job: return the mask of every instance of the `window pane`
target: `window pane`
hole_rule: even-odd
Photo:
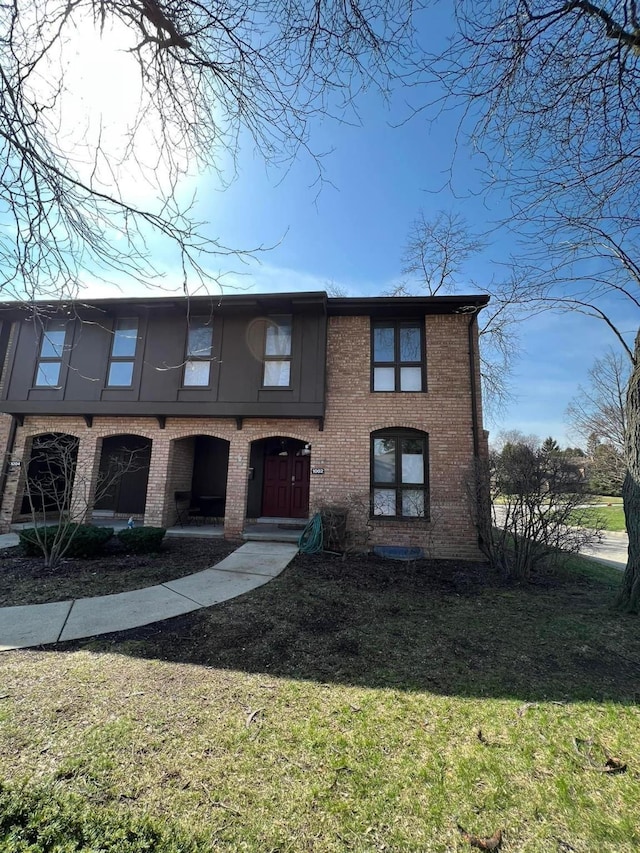
[[[49,323],[47,328],[43,334],[40,353],[42,358],[59,358],[62,356],[65,338],[65,327],[63,321],[53,323]]]
[[[400,327],[400,358],[401,362],[417,362],[421,361],[420,333],[420,329],[416,327]]]
[[[129,386],[132,384],[134,361],[123,361],[121,362],[111,362],[109,371],[108,382],[108,386]]]
[[[212,339],[212,327],[205,325],[203,320],[201,325],[197,324],[201,321],[193,321],[189,328],[188,339],[188,350],[187,355],[192,356],[207,357],[211,355]]]
[[[422,391],[422,372],[420,367],[400,367],[400,379],[401,391]]]
[[[402,515],[408,517],[424,517],[424,490],[403,490],[402,495]]]
[[[392,489],[374,489],[373,494],[373,515],[384,516],[396,516],[396,492]]]
[[[395,330],[393,326],[388,327],[374,327],[374,361],[378,362],[383,361],[391,362],[395,360],[394,344],[395,342]]]
[[[265,355],[270,356],[287,356],[291,354],[291,322],[286,320],[281,320],[277,322],[270,320],[266,330]]]
[[[407,483],[424,484],[424,462],[422,441],[410,439],[402,441],[402,452],[401,456],[402,468],[402,482]]]
[[[124,320],[118,320],[114,334],[112,350],[112,356],[116,357],[131,356],[135,355],[137,340],[137,320],[133,319],[126,319]],[[115,383],[119,385],[124,383]]]
[[[184,382],[184,386],[209,386],[210,364],[205,361],[187,361],[185,365]]]
[[[378,483],[395,482],[396,477],[395,473],[396,469],[396,444],[395,439],[377,438],[374,441],[374,482]]]
[[[267,361],[264,365],[264,386],[289,386],[290,382],[290,361]]]
[[[395,391],[395,369],[390,367],[376,367],[374,370],[374,391]]]
[[[36,382],[36,386],[54,387],[58,386],[60,373],[61,364],[58,360],[51,362],[41,362],[38,367]]]

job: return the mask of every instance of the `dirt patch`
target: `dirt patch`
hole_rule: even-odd
[[[109,542],[104,555],[91,559],[67,559],[55,571],[45,568],[41,559],[23,556],[19,546],[0,551],[0,606],[35,604],[122,592],[164,582],[190,574],[214,565],[236,549],[241,543],[220,539],[171,537],[164,540],[161,551],[157,554],[143,555],[129,554],[121,543],[115,538]]]

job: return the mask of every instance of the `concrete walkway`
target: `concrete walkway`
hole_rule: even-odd
[[[264,584],[281,573],[297,553],[297,546],[285,543],[261,542],[248,542],[213,567],[179,579],[147,588],[111,595],[35,605],[14,606],[0,609],[0,651],[37,646],[130,629],[166,619],[231,599]],[[2,541],[13,534],[0,535],[0,547],[9,547],[10,543]]]

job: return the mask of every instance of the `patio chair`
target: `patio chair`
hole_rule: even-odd
[[[176,491],[174,494],[176,514],[178,524],[183,527],[190,524],[195,520],[196,525],[202,516],[200,507],[192,504],[192,495],[191,491]]]

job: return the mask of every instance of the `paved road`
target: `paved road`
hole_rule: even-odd
[[[589,548],[585,548],[580,552],[585,556],[593,557],[604,562],[613,565],[623,571],[627,563],[628,537],[626,533],[608,532],[604,534],[601,542]]]

